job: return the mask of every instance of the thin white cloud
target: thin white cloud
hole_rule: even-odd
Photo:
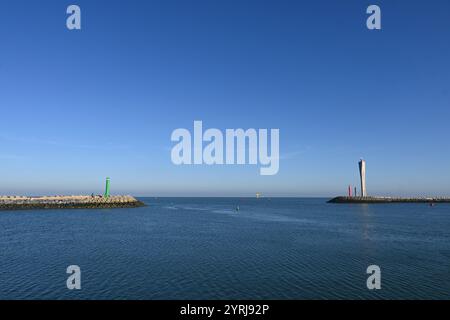
[[[0,135],[0,140],[9,141],[9,142],[18,143],[37,145],[48,145],[60,147],[64,147],[84,149],[99,149],[106,150],[113,149],[111,150],[118,149],[124,149],[128,147],[127,145],[122,145],[110,143],[100,144],[102,145],[90,144],[83,144],[67,142],[62,142],[60,141],[43,139],[32,137],[12,137],[5,134]]]
[[[24,158],[23,156],[12,154],[0,154],[0,160],[19,160]]]

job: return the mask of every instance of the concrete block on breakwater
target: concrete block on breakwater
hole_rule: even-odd
[[[144,206],[144,203],[131,196],[111,196],[107,197],[99,196],[54,196],[34,197],[12,196],[0,196],[0,210],[13,210],[36,209],[79,209],[83,208],[88,209],[115,208],[128,208]]]
[[[327,202],[330,203],[365,203],[369,204],[371,203],[375,204],[380,203],[450,203],[450,198],[440,197],[407,198],[391,197],[352,197],[340,196],[332,199]]]

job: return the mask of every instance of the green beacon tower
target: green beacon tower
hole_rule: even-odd
[[[109,198],[110,194],[110,179],[108,176],[106,179],[106,184],[104,196],[105,198]]]

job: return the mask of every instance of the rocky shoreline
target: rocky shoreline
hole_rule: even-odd
[[[131,196],[111,196],[107,197],[99,196],[60,196],[38,197],[1,196],[0,197],[0,210],[24,210],[47,209],[95,209],[118,208],[132,208],[145,206],[144,203]]]

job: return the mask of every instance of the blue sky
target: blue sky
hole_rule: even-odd
[[[289,1],[224,0],[154,1],[10,1],[0,0],[0,194],[61,194],[102,192],[106,175],[111,177],[113,193],[156,196],[252,196],[258,191],[271,196],[328,196],[345,194],[347,186],[358,182],[357,162],[361,156],[367,160],[368,193],[376,195],[450,195],[450,42],[449,1]],[[171,134],[175,128],[192,128],[194,120],[202,120],[205,128],[280,128],[280,170],[276,176],[259,176],[259,166],[174,166],[170,160]],[[69,31],[66,27],[66,7],[71,4],[80,5],[82,12],[82,31]],[[366,27],[366,8],[371,4],[380,5],[382,12],[382,31],[369,31]]]

